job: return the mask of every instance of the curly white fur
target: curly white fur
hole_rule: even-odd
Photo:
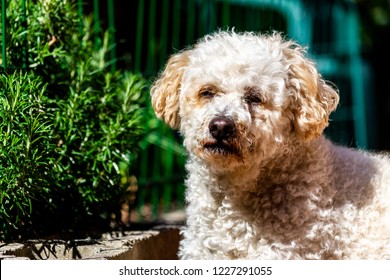
[[[269,35],[259,35],[251,33],[218,32],[206,37],[193,47],[170,57],[166,67],[152,87],[152,101],[156,114],[173,128],[179,129],[184,137],[184,144],[188,151],[187,206],[187,225],[183,232],[179,255],[183,259],[390,259],[390,159],[386,155],[364,152],[334,145],[321,134],[328,123],[329,114],[336,108],[339,98],[336,90],[325,82],[317,71],[314,63],[306,58],[305,50],[294,42],[285,40],[277,33]]]

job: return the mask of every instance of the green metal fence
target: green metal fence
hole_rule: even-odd
[[[360,56],[359,41],[359,23],[357,9],[351,1],[269,0],[142,0],[135,1],[94,0],[92,1],[77,1],[80,15],[91,12],[94,14],[96,32],[103,27],[108,28],[111,34],[110,40],[117,45],[111,52],[112,59],[126,57],[114,64],[114,68],[129,68],[136,72],[141,72],[147,77],[153,77],[161,70],[169,55],[191,44],[204,35],[219,29],[234,28],[238,31],[265,31],[278,30],[284,32],[289,37],[309,47],[309,53],[316,61],[325,78],[333,81],[341,90],[341,106],[332,117],[332,124],[325,132],[338,143],[367,147],[370,142],[366,117],[369,112],[365,105],[369,95],[364,94],[366,82],[363,76],[363,64]],[[161,211],[168,211],[183,205],[183,188],[185,155],[181,145],[180,137],[165,126],[156,122],[155,128],[142,144],[143,151],[137,169],[139,188],[137,199],[140,216],[145,216],[145,205],[151,205],[151,217],[157,217]],[[3,68],[7,68],[6,48],[7,44],[5,36],[2,36],[2,57],[1,64]],[[2,34],[5,34],[6,22],[5,10],[2,9]],[[28,1],[20,0],[25,12]],[[2,0],[2,7],[6,6],[6,0]]]

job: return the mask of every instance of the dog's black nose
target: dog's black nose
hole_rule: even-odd
[[[224,117],[215,117],[210,121],[209,126],[209,130],[211,134],[215,139],[219,141],[230,138],[234,133],[235,131],[235,127],[234,123],[230,118]]]

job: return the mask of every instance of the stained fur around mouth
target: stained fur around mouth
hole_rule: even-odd
[[[239,155],[241,154],[238,148],[234,145],[230,144],[225,141],[215,141],[213,142],[208,142],[203,145],[203,146],[208,152],[213,154],[230,155]]]

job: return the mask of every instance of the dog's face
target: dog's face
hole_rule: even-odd
[[[180,130],[184,137],[184,144],[189,152],[210,163],[214,166],[229,167],[250,163],[254,157],[264,159],[271,157],[284,145],[299,141],[308,141],[320,135],[328,123],[329,114],[334,110],[338,102],[338,94],[321,79],[312,62],[305,58],[303,49],[289,41],[283,41],[280,35],[258,36],[251,33],[236,34],[236,33],[221,32],[207,37],[192,48],[171,57],[165,69],[152,88],[152,101],[156,114],[172,127]]]

